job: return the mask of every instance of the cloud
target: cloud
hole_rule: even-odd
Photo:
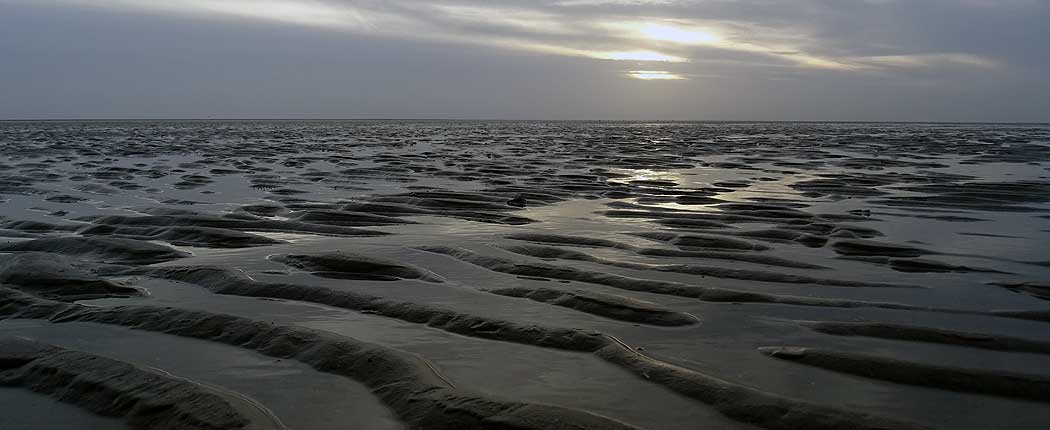
[[[998,62],[977,52],[939,51],[932,45],[917,53],[883,40],[829,40],[828,32],[835,32],[834,24],[827,28],[828,17],[837,17],[852,11],[908,7],[894,0],[851,2],[798,1],[786,6],[750,1],[627,1],[587,0],[526,3],[505,1],[424,1],[400,0],[372,1],[296,0],[55,0],[61,5],[186,15],[197,17],[247,19],[396,38],[472,44],[558,55],[624,61],[681,62],[749,54],[753,67],[782,66],[849,71],[921,68],[949,64],[959,67],[985,67]],[[987,2],[971,2],[970,8],[988,8]],[[816,20],[799,20],[800,15]],[[701,55],[696,48],[705,48]]]
[[[111,117],[151,110],[171,116],[197,115],[262,116],[299,112],[303,115],[476,116],[609,118],[784,119],[929,119],[1044,118],[1050,107],[1050,53],[1044,44],[1050,37],[1050,1],[1033,0],[433,0],[0,0],[0,55],[9,60],[0,71],[0,90],[5,96],[0,116],[47,116],[49,112],[111,112]]]

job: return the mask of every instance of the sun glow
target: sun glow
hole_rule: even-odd
[[[694,45],[705,44],[713,44],[718,42],[720,38],[710,32],[668,25],[656,24],[645,24],[638,27],[636,31],[645,38],[652,40]]]
[[[683,80],[687,78],[667,71],[651,71],[639,70],[637,71],[630,71],[626,73],[628,77],[641,80]]]
[[[637,61],[664,62],[683,62],[688,61],[684,58],[653,51],[618,51],[616,52],[602,52],[593,54],[594,57],[604,59],[614,60]]]
[[[684,45],[712,45],[721,43],[723,38],[709,28],[692,25],[683,25],[676,22],[672,23],[663,21],[628,21],[624,22],[607,22],[600,25],[622,37],[631,39],[661,42],[669,42]]]

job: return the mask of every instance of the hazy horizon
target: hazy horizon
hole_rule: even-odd
[[[1041,122],[1035,121],[948,121],[838,120],[700,120],[678,119],[558,119],[498,118],[443,118],[429,117],[401,118],[366,117],[350,118],[296,117],[267,117],[251,118],[219,117],[181,118],[155,117],[123,118],[86,117],[80,118],[1,118],[0,122],[14,123],[19,122],[31,123],[38,122],[97,122],[101,123],[112,122],[236,122],[402,122],[406,123],[417,122],[458,122],[555,123],[561,122],[570,123],[624,123],[628,124],[651,123],[744,124],[868,124],[941,125],[1021,125],[1050,126],[1050,121]]]
[[[1050,49],[1044,45],[1050,38],[1050,3],[1033,0],[946,0],[912,1],[883,0],[770,2],[759,0],[623,0],[501,1],[181,0],[158,2],[130,0],[0,0],[0,54],[5,60],[0,72],[0,120],[161,119],[372,119],[523,120],[940,122],[1047,123],[1050,119]]]

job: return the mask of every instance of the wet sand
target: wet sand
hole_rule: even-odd
[[[1050,333],[1050,256],[1050,127],[1037,125],[579,123],[330,121],[188,122],[1,122],[0,127],[0,379],[4,428],[62,425],[87,428],[314,429],[341,428],[693,429],[922,429],[1039,428],[1050,420]]]

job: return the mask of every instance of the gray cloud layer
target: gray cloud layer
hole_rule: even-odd
[[[265,0],[0,0],[0,118],[127,117],[435,117],[556,119],[865,120],[1050,121],[1050,49],[1050,2],[1039,0],[563,0],[557,1]]]

